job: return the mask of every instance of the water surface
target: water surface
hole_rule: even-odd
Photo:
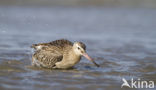
[[[156,9],[150,9],[140,8],[136,9],[132,8],[112,8],[90,7],[51,7],[47,8],[43,7],[2,7],[1,5],[0,10],[0,89],[23,90],[40,90],[44,89],[49,90],[61,89],[68,90],[75,90],[79,89],[92,90],[121,90],[122,78],[129,80],[133,78],[137,80],[139,78],[143,80],[151,80],[156,82],[156,26]],[[76,68],[69,70],[55,70],[36,68],[31,66],[31,56],[33,52],[30,47],[33,43],[47,42],[55,40],[60,38],[64,38],[68,39],[72,41],[80,41],[84,42],[87,46],[87,51],[96,61],[102,67],[98,68],[84,58],[82,58],[81,62],[74,67]]]

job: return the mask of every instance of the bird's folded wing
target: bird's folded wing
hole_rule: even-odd
[[[42,67],[43,66],[50,68],[54,67],[56,62],[58,62],[62,60],[63,56],[58,50],[54,50],[50,49],[52,50],[42,50],[36,51],[34,55],[32,56],[36,58],[36,60],[37,60],[42,63]]]

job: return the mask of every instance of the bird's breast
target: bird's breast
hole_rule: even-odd
[[[81,57],[80,56],[78,57],[74,57],[70,59],[72,60],[69,60],[70,64],[76,65],[74,64],[76,64],[80,61]]]

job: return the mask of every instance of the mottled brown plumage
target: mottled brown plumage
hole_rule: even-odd
[[[66,46],[68,45],[71,46],[73,45],[73,43],[65,39],[59,39],[61,40],[56,40],[48,43],[44,43],[34,44],[31,46],[32,48],[37,49],[38,46],[41,46],[41,49],[46,47],[55,46],[59,48],[63,48],[62,49]]]
[[[85,43],[84,45],[82,42],[75,42],[74,44],[71,42],[67,40],[63,39],[60,40],[56,40],[52,42],[46,43],[33,44],[31,47],[35,49],[35,52],[32,57],[32,65],[39,66],[39,67],[54,68],[64,68],[64,69],[73,67],[76,64],[80,61],[81,57],[81,55],[84,55],[86,57],[98,66],[86,53],[85,51],[86,49]]]

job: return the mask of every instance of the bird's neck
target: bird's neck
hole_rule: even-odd
[[[70,60],[71,59],[74,61],[79,61],[81,57],[81,55],[74,53],[76,52],[72,49],[69,53]]]
[[[56,63],[56,66],[59,68],[71,68],[72,67],[80,61],[81,57],[81,56],[76,54],[72,48],[68,48],[68,50],[66,49],[68,51],[64,51],[64,53],[63,60],[60,62]]]
[[[76,53],[72,50],[68,50],[70,51],[65,53],[62,61],[57,63],[56,65],[57,67],[70,68],[72,67],[80,61],[81,57],[80,55],[74,54]]]
[[[63,61],[64,63],[65,61],[67,66],[68,65],[71,66],[69,65],[73,66],[79,62],[81,58],[81,56],[76,54],[73,49],[69,51],[67,56],[66,54]]]

